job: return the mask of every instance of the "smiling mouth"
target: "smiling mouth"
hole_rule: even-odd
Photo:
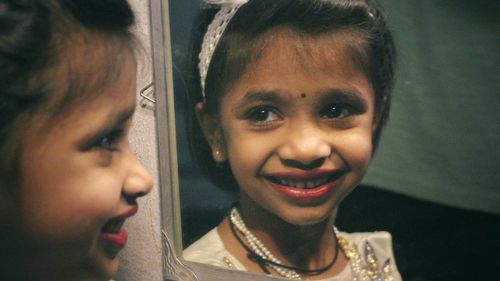
[[[335,173],[327,176],[323,176],[315,178],[307,179],[298,179],[283,177],[279,177],[271,176],[267,177],[268,180],[276,184],[293,188],[308,189],[314,189],[320,187],[329,182],[334,181],[340,177],[341,177],[342,173]]]
[[[103,233],[107,233],[116,234],[120,232],[125,221],[125,219],[119,218],[115,219],[113,219],[109,221],[102,227],[101,232]]]
[[[126,230],[122,227],[125,221],[125,218],[116,218],[109,221],[102,227],[100,236],[106,243],[106,248],[110,257],[114,258],[118,253],[126,244],[128,239],[128,235]]]

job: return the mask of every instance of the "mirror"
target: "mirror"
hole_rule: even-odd
[[[438,276],[443,280],[455,280],[469,271],[453,262],[439,269],[427,267],[435,258],[452,259],[449,255],[443,256],[434,247],[429,247],[429,261],[423,261],[418,257],[423,245],[436,245],[432,237],[425,238],[426,234],[435,230],[437,222],[427,223],[432,214],[446,218],[452,214],[457,221],[466,216],[473,229],[487,229],[487,233],[500,233],[492,222],[499,222],[500,206],[498,190],[494,185],[500,180],[496,174],[498,150],[491,145],[500,142],[498,129],[485,135],[484,150],[471,141],[471,147],[477,148],[482,159],[487,162],[480,179],[459,175],[460,167],[447,167],[473,157],[470,149],[449,148],[450,140],[423,129],[427,125],[436,127],[434,120],[448,120],[449,116],[441,114],[441,107],[446,105],[458,115],[465,114],[459,122],[484,133],[474,123],[484,123],[474,110],[480,110],[489,116],[499,117],[493,106],[499,104],[498,97],[486,97],[480,102],[481,106],[470,108],[463,112],[463,101],[454,98],[457,92],[466,96],[465,90],[480,89],[482,93],[495,92],[495,86],[487,81],[495,81],[495,68],[488,60],[499,62],[498,53],[488,39],[488,26],[494,20],[490,12],[499,6],[486,1],[473,7],[464,4],[456,5],[448,3],[428,4],[385,0],[380,2],[385,6],[396,40],[399,56],[399,69],[391,112],[392,118],[385,131],[372,166],[360,189],[353,192],[343,203],[338,224],[343,230],[356,231],[388,230],[395,235],[395,253],[400,271],[425,280]],[[266,276],[227,270],[186,261],[182,257],[182,249],[216,226],[238,194],[223,192],[205,180],[189,156],[184,123],[184,98],[185,86],[182,77],[187,69],[189,33],[200,4],[198,0],[170,1],[151,0],[153,50],[156,93],[167,93],[165,96],[157,94],[157,121],[160,157],[160,185],[162,189],[162,208],[165,269],[165,278],[175,280],[246,280],[276,280]],[[431,164],[439,166],[439,173],[428,170],[416,171],[412,169],[430,161],[424,157],[436,158]],[[438,236],[458,227],[453,220],[439,222],[441,229],[434,235]],[[451,125],[445,128],[454,140],[468,133]],[[466,45],[468,40],[477,40],[484,43],[480,51]],[[442,95],[429,97],[425,100],[417,100],[423,92],[434,93],[436,88]],[[426,147],[426,133],[443,149],[437,153],[431,142]],[[421,117],[420,130],[410,131],[416,115]],[[468,246],[463,246],[456,256],[466,256],[474,251]],[[407,105],[422,105],[425,116],[418,115],[417,109]],[[483,77],[466,73],[467,67],[477,70]],[[445,19],[461,19],[459,28]],[[450,81],[444,85],[438,81],[439,74]],[[415,210],[429,210],[429,216],[424,212],[414,215]],[[470,213],[466,208],[483,211],[484,213]],[[446,205],[451,205],[465,209],[450,210]],[[462,37],[458,29],[465,29],[467,36]],[[448,247],[453,248],[457,240],[450,240]],[[472,218],[490,222],[487,226]],[[427,179],[420,183],[412,176]],[[479,191],[470,191],[469,186],[476,186]],[[411,142],[412,138],[421,138],[420,142]],[[489,256],[487,252],[480,252],[481,257]],[[453,188],[460,189],[460,192],[450,193]],[[387,175],[388,170],[400,176]],[[490,238],[489,243],[499,243]],[[468,233],[460,227],[460,233]],[[447,177],[442,171],[450,172]],[[456,176],[456,181],[449,179]]]
[[[251,276],[252,280],[276,280],[276,279],[258,275],[233,271],[228,271],[220,268],[184,261],[182,257],[183,242],[181,224],[182,198],[180,201],[179,181],[186,182],[179,175],[187,175],[183,162],[188,158],[184,145],[176,136],[182,136],[182,118],[181,113],[176,112],[177,102],[182,99],[174,98],[174,86],[182,84],[179,80],[175,80],[171,66],[177,66],[172,60],[172,56],[187,56],[183,51],[176,53],[180,50],[186,50],[185,44],[177,49],[176,40],[182,40],[186,44],[187,37],[173,40],[171,36],[171,24],[182,18],[182,11],[196,11],[199,3],[195,1],[172,1],[150,0],[151,24],[152,50],[155,93],[166,93],[166,95],[156,94],[156,110],[158,141],[158,150],[162,152],[159,158],[159,166],[160,174],[159,178],[162,218],[162,228],[164,271],[163,275],[165,280],[215,280],[228,281]],[[176,36],[183,32],[188,33],[189,21],[186,26],[177,26]],[[204,206],[201,202],[191,201],[197,209]],[[170,17],[175,13],[181,17],[174,21]],[[178,155],[177,146],[181,147]]]

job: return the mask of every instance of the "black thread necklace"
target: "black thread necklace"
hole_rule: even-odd
[[[234,236],[241,245],[247,252],[247,257],[251,260],[257,263],[266,274],[272,274],[267,267],[272,266],[294,271],[300,273],[311,276],[318,275],[330,269],[336,262],[338,258],[339,252],[339,245],[337,237],[334,232],[335,244],[336,244],[334,257],[332,261],[324,267],[317,269],[308,269],[294,266],[286,265],[276,261],[273,261],[257,253],[243,242],[242,238],[238,235],[233,216],[233,212],[237,212],[234,215],[239,218],[240,222],[247,231],[246,227],[240,215],[236,208],[232,208],[230,212],[229,222],[230,224],[230,228]],[[286,277],[290,277],[291,276],[286,276],[280,272],[277,272]]]

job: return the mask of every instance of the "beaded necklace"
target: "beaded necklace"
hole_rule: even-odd
[[[307,270],[285,265],[272,254],[258,238],[254,236],[246,226],[237,208],[233,207],[230,212],[229,219],[231,229],[236,238],[240,243],[247,250],[249,259],[258,263],[265,273],[271,274],[266,265],[270,267],[274,270],[281,276],[291,280],[303,280],[297,271],[312,274],[319,274],[331,268],[336,263],[339,247],[348,259],[351,270],[353,274],[353,281],[393,281],[390,259],[386,260],[380,268],[378,264],[378,260],[370,243],[365,240],[364,251],[364,262],[359,252],[357,246],[348,242],[341,234],[335,226],[333,228],[337,244],[335,257],[332,262],[323,268],[315,270]],[[244,236],[248,245],[246,246],[236,232],[234,228],[238,229]]]
[[[301,268],[293,266],[289,266],[285,265],[270,252],[257,237],[252,234],[246,226],[237,209],[233,208],[230,213],[230,224],[233,234],[243,247],[247,250],[249,259],[256,262],[266,273],[271,274],[267,269],[266,266],[268,266],[275,270],[280,276],[293,280],[302,280],[301,276],[297,273],[299,272],[310,275],[315,275],[320,274],[328,270],[336,263],[339,252],[339,244],[336,238],[336,248],[333,260],[323,268],[311,270]],[[244,235],[249,246],[246,246],[236,232],[235,227]]]

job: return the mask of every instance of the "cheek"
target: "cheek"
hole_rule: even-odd
[[[22,186],[22,215],[24,233],[43,243],[53,243],[76,242],[76,240],[91,240],[97,233],[102,225],[112,213],[120,199],[120,194],[117,188],[118,182],[108,175],[99,173],[87,173],[70,169],[60,170],[56,173],[42,169]]]
[[[362,175],[366,172],[372,156],[372,137],[371,130],[356,130],[358,131],[351,132],[342,136],[342,144],[338,146],[339,154],[347,163],[351,169]]]
[[[271,151],[271,147],[270,143],[273,142],[268,138],[260,138],[250,133],[240,132],[233,130],[232,133],[225,136],[225,140],[227,156],[235,177],[243,176],[243,174],[253,176],[257,174],[259,170],[266,160]]]

